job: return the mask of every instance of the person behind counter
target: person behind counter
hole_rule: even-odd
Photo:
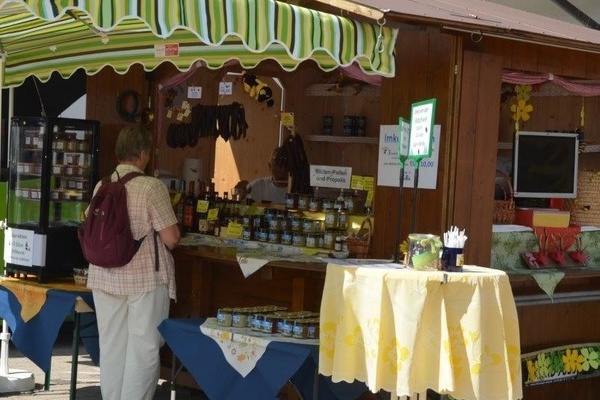
[[[240,182],[235,186],[241,199],[248,198],[258,202],[285,203],[288,185],[288,171],[282,149],[283,148],[279,147],[273,151],[269,164],[271,175],[253,180],[249,183],[244,180]]]
[[[105,268],[90,264],[87,286],[92,289],[99,334],[100,358],[100,382],[102,398],[108,400],[152,399],[157,385],[160,369],[159,349],[164,343],[157,327],[169,314],[170,298],[175,299],[176,292],[174,270],[174,261],[170,251],[176,247],[180,238],[180,233],[167,189],[160,180],[149,176],[140,176],[126,182],[128,209],[133,238],[144,238],[139,249],[130,262],[123,267]],[[128,126],[121,129],[116,142],[115,151],[119,163],[111,177],[114,182],[118,175],[122,177],[129,172],[144,172],[150,157],[152,135],[146,128],[139,126]],[[164,244],[158,246],[159,270],[155,270],[155,238]]]

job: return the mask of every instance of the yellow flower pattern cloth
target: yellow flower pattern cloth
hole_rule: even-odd
[[[463,273],[445,273],[441,271],[420,271],[398,268],[398,264],[377,264],[360,266],[340,263],[328,264],[320,315],[320,350],[319,373],[332,377],[333,382],[358,380],[366,383],[369,389],[374,392],[383,389],[399,396],[407,396],[430,389],[461,399],[509,400],[522,398],[522,386],[519,329],[516,307],[507,275],[504,271],[465,265]]]

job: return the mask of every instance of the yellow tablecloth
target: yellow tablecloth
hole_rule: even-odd
[[[504,271],[465,265],[463,273],[450,273],[393,268],[394,264],[352,265],[341,263],[328,264],[320,315],[320,350],[319,373],[332,377],[333,382],[358,380],[365,382],[372,392],[383,389],[399,396],[422,392],[429,388],[441,394],[450,394],[457,399],[509,400],[522,398],[522,384],[518,317],[508,278]]]
[[[72,279],[60,279],[51,283],[39,283],[36,277],[20,278],[4,277],[0,277],[0,284],[13,293],[21,305],[21,317],[25,323],[37,315],[46,301],[47,291],[51,289],[78,292],[91,292],[87,287],[76,285]],[[83,310],[75,309],[79,312],[91,312],[90,306],[85,305]],[[75,307],[81,307],[80,303],[86,304],[79,297]]]

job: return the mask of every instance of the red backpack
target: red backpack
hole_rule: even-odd
[[[144,238],[136,241],[132,235],[127,205],[127,194],[125,183],[134,178],[144,174],[137,172],[131,172],[121,177],[117,173],[118,179],[114,182],[108,177],[104,178],[100,187],[92,199],[89,208],[87,218],[78,232],[79,239],[84,257],[90,263],[101,267],[110,268],[125,266],[130,261],[138,250]]]

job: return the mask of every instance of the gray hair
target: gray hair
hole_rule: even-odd
[[[145,127],[138,125],[130,125],[122,128],[119,132],[115,147],[115,154],[119,162],[126,161],[131,161],[139,158],[142,150],[150,150],[152,145],[152,133]]]

